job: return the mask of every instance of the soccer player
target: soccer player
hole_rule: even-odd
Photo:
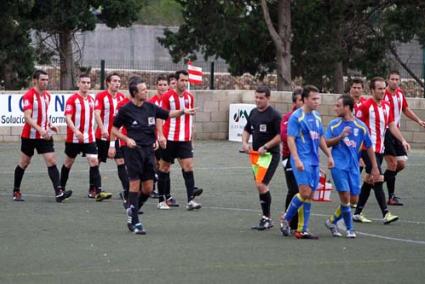
[[[281,131],[282,151],[282,162],[285,174],[285,177],[288,190],[286,197],[285,204],[285,210],[287,209],[294,195],[298,193],[298,187],[292,169],[290,161],[290,154],[287,142],[287,127],[289,118],[296,109],[300,108],[303,104],[302,97],[301,99],[303,89],[300,87],[295,89],[292,95],[292,104],[291,111],[283,115],[280,127]],[[298,225],[298,215],[296,214],[291,221],[290,224],[291,229],[295,231]]]
[[[177,86],[177,79],[175,74],[169,74],[167,77],[169,88],[170,89],[176,90]]]
[[[163,95],[168,91],[169,87],[167,78],[166,78],[162,76],[158,76],[156,82],[156,87],[157,91],[155,95],[149,100],[149,102],[161,107],[161,103]],[[156,184],[158,180],[158,176],[159,164],[161,149],[160,147],[157,147],[154,152],[155,154],[155,171],[154,188],[151,197],[154,198],[160,198],[159,192],[155,191],[156,187]],[[170,209],[170,207],[164,202],[159,201],[158,205],[158,209]],[[163,123],[162,119],[156,123]]]
[[[149,197],[153,188],[154,170],[154,159],[153,146],[155,142],[155,127],[157,130],[158,140],[162,145],[165,141],[162,131],[162,124],[156,124],[156,118],[165,120],[169,117],[174,117],[194,114],[194,109],[186,108],[169,112],[153,104],[147,102],[147,91],[146,83],[142,81],[140,77],[135,77],[130,79],[129,86],[129,92],[132,98],[131,102],[123,106],[119,111],[113,123],[112,133],[120,139],[125,141],[127,145],[124,152],[124,156],[130,182],[130,190],[128,196],[127,223],[128,229],[136,234],[144,234],[146,233],[137,213],[140,208]],[[123,125],[126,130],[126,134],[121,133],[119,130]]]
[[[256,183],[263,215],[258,224],[251,229],[262,230],[267,230],[273,227],[270,211],[272,198],[268,186],[280,161],[280,150],[279,145],[280,141],[280,128],[281,116],[270,104],[270,89],[266,86],[258,86],[255,92],[255,101],[256,107],[250,113],[247,119],[247,123],[242,134],[242,149],[247,153],[253,150],[260,154],[271,153],[272,159],[263,180]],[[249,139],[252,134],[252,148],[249,143]]]
[[[98,151],[99,167],[101,162],[106,163],[108,157],[114,159],[117,167],[118,176],[121,182],[122,186],[124,192],[128,192],[129,184],[123,156],[117,142],[111,133],[113,119],[117,111],[117,106],[125,97],[124,93],[119,92],[121,81],[119,74],[115,73],[111,73],[106,78],[107,90],[101,92],[96,95],[95,102],[95,109],[94,114],[97,125],[95,134]],[[87,196],[94,198],[96,193],[93,189]]]
[[[354,108],[353,110],[354,114],[355,114],[358,107],[364,100],[365,102],[365,98],[362,96],[364,92],[364,84],[362,79],[358,78],[353,78],[355,79],[352,79],[350,88],[349,93],[349,95],[353,98],[354,102]]]
[[[354,99],[349,95],[342,95],[337,100],[335,106],[335,111],[338,117],[329,123],[325,134],[327,146],[332,148],[332,155],[334,159],[335,166],[331,169],[332,177],[341,202],[334,214],[327,219],[325,223],[326,226],[334,237],[339,237],[343,235],[338,231],[337,223],[342,217],[347,229],[346,238],[355,238],[356,234],[353,229],[350,202],[357,202],[358,195],[360,194],[360,186],[361,178],[359,164],[361,147],[364,146],[367,150],[367,154],[372,165],[371,174],[374,180],[378,180],[380,175],[376,161],[374,152],[367,127],[363,122],[353,116],[354,103]]]
[[[400,141],[407,152],[410,146],[403,137],[394,120],[394,116],[390,110],[390,106],[387,102],[383,100],[385,95],[385,79],[378,77],[373,77],[370,82],[370,89],[372,97],[361,104],[356,114],[367,126],[370,134],[379,170],[382,176],[381,164],[382,164],[384,149],[384,139],[387,128],[393,134],[396,139]],[[387,208],[383,186],[384,177],[380,176],[379,181],[373,182],[370,177],[372,165],[370,160],[365,151],[362,151],[362,157],[365,164],[366,176],[363,183],[356,210],[353,216],[353,220],[357,222],[370,223],[371,221],[361,214],[369,197],[371,189],[374,189],[375,196],[382,213],[384,224],[389,224],[399,219],[398,216],[392,215]]]
[[[407,159],[407,154],[402,144],[394,136],[389,130],[385,134],[385,140],[384,144],[385,146],[384,157],[387,165],[387,169],[384,173],[384,180],[386,181],[389,197],[387,203],[389,205],[402,206],[403,204],[395,194],[395,186],[396,176],[398,172],[402,171],[405,167]],[[387,86],[384,99],[390,104],[390,110],[394,118],[394,122],[399,129],[400,125],[400,121],[402,112],[411,120],[417,123],[422,127],[425,127],[425,122],[418,117],[409,107],[406,99],[402,91],[399,86],[400,80],[400,75],[398,71],[390,71],[387,82]]]
[[[21,135],[21,153],[19,162],[15,169],[14,178],[13,201],[24,201],[20,189],[21,184],[25,170],[29,165],[36,149],[37,153],[43,156],[48,169],[48,174],[54,189],[57,202],[61,202],[72,195],[72,191],[65,191],[60,187],[59,180],[59,172],[56,163],[57,163],[52,135],[58,131],[57,127],[50,124],[48,111],[50,100],[50,95],[47,90],[49,77],[47,73],[42,70],[36,70],[32,76],[34,87],[27,91],[22,98],[25,123]]]
[[[177,157],[182,171],[185,183],[187,195],[187,204],[186,209],[190,211],[201,208],[201,204],[193,199],[201,194],[203,190],[195,186],[195,182],[193,170],[193,152],[192,143],[193,119],[191,115],[187,114],[183,116],[174,118],[170,117],[164,122],[164,135],[166,139],[166,147],[161,151],[161,155],[159,172],[158,189],[160,196],[159,202],[165,202],[169,206],[174,207],[178,206],[175,199],[170,195],[170,175],[171,165]],[[189,76],[186,70],[181,70],[176,72],[177,83],[176,90],[171,89],[162,97],[161,107],[170,111],[177,110],[181,111],[194,108],[194,97],[186,90]]]
[[[298,185],[299,191],[293,198],[288,208],[282,217],[281,224],[281,231],[284,236],[289,236],[291,233],[289,223],[298,211],[298,227],[295,233],[295,237],[299,239],[317,239],[317,237],[312,235],[308,230],[309,219],[310,215],[312,194],[316,190],[319,180],[319,146],[328,158],[328,169],[334,166],[332,155],[326,144],[325,138],[323,136],[323,128],[320,115],[317,111],[320,104],[320,95],[318,90],[315,86],[307,85],[302,91],[303,106],[294,112],[291,116],[288,123],[288,145],[291,157],[290,162]]]
[[[90,188],[88,197],[91,198],[90,193],[95,193],[95,200],[100,201],[111,198],[112,194],[101,191],[101,176],[99,170],[98,152],[96,145],[93,125],[94,119],[94,99],[88,94],[91,86],[91,80],[88,74],[83,74],[79,76],[78,87],[78,91],[71,96],[66,102],[65,114],[67,126],[67,131],[65,147],[65,159],[61,171],[61,176],[60,183],[64,190],[69,176],[69,173],[77,155],[81,153],[86,156],[90,167],[89,176]]]

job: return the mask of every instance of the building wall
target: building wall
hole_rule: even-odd
[[[195,104],[198,108],[197,113],[194,119],[195,135],[195,139],[199,139],[203,140],[208,139],[224,140],[228,138],[229,110],[229,104],[234,103],[254,103],[254,91],[238,90],[222,90],[218,91],[193,91],[195,98]],[[401,130],[406,139],[414,149],[425,149],[425,131],[415,123],[403,116],[401,124]],[[327,125],[331,119],[335,118],[333,109],[336,98],[340,95],[330,94],[323,94],[320,110],[324,124]],[[272,92],[271,103],[276,109],[282,113],[289,111],[291,103],[291,92]],[[0,127],[0,142],[4,142],[19,141],[19,139],[22,127]],[[414,110],[419,117],[425,120],[425,99],[417,98],[407,98],[410,108]],[[54,138],[58,141],[62,141],[65,133],[65,127],[60,127],[60,134]],[[17,95],[23,94],[16,92]]]

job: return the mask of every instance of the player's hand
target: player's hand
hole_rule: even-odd
[[[102,138],[108,139],[109,138],[109,134],[107,130],[104,128],[103,127],[101,134]]]
[[[194,115],[196,112],[196,110],[199,108],[195,107],[197,108],[187,109],[185,107],[184,112],[184,114]]]
[[[359,163],[359,167],[365,168],[365,164],[362,158],[360,158]]]
[[[411,151],[410,150],[410,145],[411,144],[407,143],[408,142],[404,140],[403,142],[402,140],[402,144],[404,148],[406,151],[407,152]]]
[[[330,169],[334,167],[335,165],[334,166],[334,161],[332,156],[331,156],[329,157],[328,158],[328,169]]]
[[[162,147],[160,148],[165,149],[167,145],[165,144],[167,144],[167,140],[166,140],[165,136],[161,135],[163,136],[159,136],[157,142],[158,140],[159,147]]]
[[[243,143],[242,145],[242,149],[245,153],[249,153],[252,149],[250,145],[247,143]]]
[[[39,133],[41,137],[42,138],[46,140],[49,140],[50,138],[49,134],[47,133],[49,132],[44,129],[41,129],[39,132]]]
[[[84,140],[84,136],[78,129],[75,131],[75,135],[80,142],[83,142]]]
[[[346,128],[345,126],[341,134],[341,139],[342,139],[350,135],[351,133],[351,128],[350,126],[346,126]]]
[[[295,161],[295,165],[298,170],[300,171],[304,171],[304,166],[300,159],[296,159]]]
[[[419,125],[425,128],[425,121],[419,120],[418,123]]]
[[[137,146],[136,142],[132,139],[127,137],[126,142],[127,146],[130,148],[135,148]]]
[[[372,167],[371,174],[371,179],[372,183],[379,182],[380,177],[380,173],[378,167]]]
[[[108,158],[112,159],[114,158],[116,154],[116,150],[115,147],[109,147],[108,152]]]

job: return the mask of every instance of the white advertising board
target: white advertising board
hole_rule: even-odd
[[[242,133],[247,121],[248,116],[252,109],[253,109],[257,106],[254,104],[230,104],[229,107],[229,141],[242,142]]]

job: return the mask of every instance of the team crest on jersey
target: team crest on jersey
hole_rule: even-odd
[[[148,124],[151,125],[155,125],[155,117],[148,117]]]
[[[316,127],[320,128],[319,127],[319,121],[318,120],[314,121],[316,122]]]
[[[357,117],[360,118],[362,117],[362,111],[359,110],[356,114]]]
[[[359,129],[358,128],[354,128],[353,132],[354,136],[358,136],[359,132]]]
[[[259,131],[262,132],[266,132],[267,130],[267,125],[265,124],[260,124],[259,127]]]
[[[66,111],[72,111],[72,109],[73,109],[71,105],[67,105],[66,107]]]

